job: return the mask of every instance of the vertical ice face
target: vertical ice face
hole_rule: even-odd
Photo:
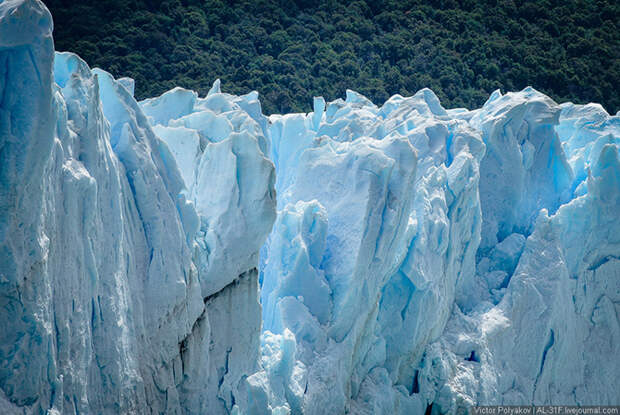
[[[574,173],[574,180],[572,184],[575,195],[583,195],[587,190],[587,181],[588,171],[594,164],[604,145],[609,144],[620,144],[620,120],[617,115],[611,118],[599,104],[577,105],[570,103],[561,104],[561,112],[556,130],[565,151],[567,159]]]
[[[594,159],[587,182],[587,193],[561,206],[553,216],[542,210],[524,247],[513,276],[501,301],[495,306],[465,315],[456,310],[439,342],[431,345],[427,351],[422,387],[428,382],[438,385],[432,399],[443,412],[452,412],[477,402],[484,402],[509,405],[528,402],[540,405],[561,402],[575,405],[612,404],[618,401],[618,360],[610,357],[618,355],[620,328],[617,312],[620,295],[620,272],[618,226],[618,212],[620,189],[620,169],[618,145],[606,144]],[[435,373],[428,369],[428,363],[440,361],[446,369]]]
[[[194,257],[206,310],[204,317],[198,320],[194,331],[182,345],[183,355],[200,360],[191,366],[192,377],[183,388],[188,397],[187,410],[196,413],[229,413],[235,404],[246,396],[245,378],[257,370],[261,324],[261,310],[258,297],[258,253],[272,227],[275,217],[274,165],[264,154],[268,149],[266,122],[255,93],[239,97],[221,93],[217,80],[206,98],[200,98],[192,91],[176,88],[157,98],[141,101],[140,106],[156,133],[163,141],[179,167],[184,184],[183,196],[192,203],[198,216],[194,241]]]
[[[455,413],[475,403],[612,403],[618,400],[614,365],[602,367],[598,358],[618,354],[617,284],[619,247],[615,228],[619,213],[617,162],[618,122],[598,106],[559,105],[531,88],[505,95],[495,92],[481,110],[444,110],[430,90],[423,90],[411,98],[394,96],[380,108],[350,90],[346,99],[327,103],[315,98],[315,113],[271,116],[271,155],[277,170],[278,219],[262,253],[262,298],[264,322],[262,369],[248,379],[247,413],[296,413]],[[377,202],[393,205],[382,212],[390,212],[375,234],[373,214]],[[363,185],[366,171],[388,185],[386,194]],[[389,175],[380,167],[382,156],[390,159]],[[382,255],[378,249],[388,239],[389,247]],[[588,382],[596,371],[604,380]],[[410,155],[404,142],[415,149],[415,160]]]
[[[198,98],[195,92],[176,88],[158,97],[141,102],[140,106],[152,125],[155,132],[167,145],[181,171],[185,186],[184,194],[194,205],[199,216],[200,224],[196,238],[201,254],[196,257],[198,263],[203,297],[216,293],[239,275],[257,266],[258,252],[275,219],[274,166],[263,153],[269,150],[265,133],[266,120],[261,111],[257,96],[253,93],[240,97],[221,93],[217,81],[206,98]]]
[[[50,19],[40,2],[4,2],[0,27],[12,33],[12,19],[36,23],[36,28],[23,27],[14,33],[38,33],[25,44],[2,45],[3,65],[2,184],[7,190],[1,201],[9,206],[2,210],[2,287],[3,317],[0,378],[5,396],[12,404],[35,412],[51,410],[61,413],[96,412],[136,412],[145,406],[181,410],[181,398],[175,387],[182,382],[182,371],[176,372],[179,342],[188,335],[204,308],[188,241],[191,231],[184,226],[194,214],[179,197],[182,183],[175,165],[165,165],[169,157],[128,92],[105,73],[93,74],[84,62],[72,54],[57,55],[54,69]],[[58,83],[52,83],[53,69]]]
[[[40,393],[48,404],[53,391],[46,373],[50,368],[54,373],[56,365],[45,358],[29,363],[30,355],[48,356],[54,339],[51,335],[51,304],[48,300],[50,287],[46,277],[50,245],[40,213],[45,207],[43,194],[45,187],[44,178],[48,161],[54,142],[54,126],[52,98],[51,66],[53,59],[51,15],[42,4],[34,1],[6,1],[0,4],[0,97],[0,213],[0,255],[3,317],[1,321],[2,345],[0,352],[0,385],[10,399],[19,404],[35,403]],[[32,86],[29,94],[22,93],[27,85]]]
[[[559,138],[554,128],[560,115],[560,109],[551,99],[529,87],[521,92],[502,95],[497,91],[489,99],[481,109],[476,111],[469,123],[481,131],[488,151],[481,165],[480,195],[482,204],[483,222],[481,249],[485,251],[515,232],[526,235],[530,232],[534,220],[541,208],[545,208],[553,212],[563,203],[570,199],[570,188],[572,180],[572,172],[568,164]]]
[[[168,145],[155,135],[143,111],[132,97],[131,82],[117,81],[102,70],[91,70],[79,57],[65,52],[54,56],[49,13],[39,1],[5,1],[0,4],[0,196],[0,303],[3,311],[0,320],[0,405],[6,413],[101,413],[227,413],[243,386],[241,379],[255,371],[259,346],[260,308],[257,298],[258,251],[274,220],[273,166],[265,159],[254,134],[263,128],[240,112],[230,122],[237,132],[206,156],[210,161],[198,171],[199,201],[187,192],[184,178]],[[216,157],[228,155],[237,161],[233,170],[218,171]],[[249,97],[243,105],[255,113],[257,102]],[[233,247],[245,236],[244,250],[239,254]],[[236,220],[237,233],[227,231]],[[199,140],[194,151],[204,150]],[[210,215],[205,225],[203,211]],[[221,174],[228,180],[215,180]]]
[[[338,100],[326,105],[322,99],[315,99],[315,113],[271,117],[271,154],[277,169],[278,220],[264,249],[262,299],[264,310],[264,351],[272,358],[264,357],[263,370],[247,380],[250,385],[248,412],[263,413],[258,401],[268,404],[272,412],[315,413],[371,410],[374,405],[386,405],[385,412],[395,411],[396,395],[412,388],[416,364],[426,343],[439,337],[451,312],[457,279],[473,274],[481,224],[478,194],[479,165],[485,147],[479,134],[464,121],[451,119],[430,90],[424,90],[409,98],[394,96],[381,109],[354,91],[348,91],[346,101]],[[272,369],[286,364],[287,372],[274,374]],[[408,407],[423,407],[420,398]],[[277,347],[286,347],[280,358]],[[296,340],[296,346],[290,350],[291,338]],[[291,359],[276,364],[272,359]]]
[[[573,175],[556,130],[561,109],[552,100],[531,88],[527,88],[522,91],[503,95],[498,91],[494,92],[482,108],[469,112],[454,113],[456,118],[466,119],[471,127],[480,131],[486,147],[486,153],[480,165],[480,179],[479,190],[482,219],[481,240],[477,255],[477,264],[475,277],[462,279],[458,284],[457,303],[462,310],[470,311],[483,301],[498,302],[514,270],[526,237],[530,234],[539,211],[543,208],[553,212],[563,203],[571,199]]]

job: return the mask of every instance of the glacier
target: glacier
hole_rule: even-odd
[[[0,3],[1,128],[0,267],[1,305],[0,388],[3,413],[224,413],[234,394],[244,389],[244,376],[258,367],[260,312],[258,297],[258,252],[275,219],[274,168],[260,149],[261,131],[249,113],[239,108],[235,121],[236,132],[207,150],[199,141],[196,150],[202,149],[199,185],[213,177],[229,178],[203,198],[189,192],[169,146],[156,135],[144,112],[132,96],[131,82],[116,80],[102,70],[92,70],[80,58],[67,52],[54,55],[51,17],[40,1],[23,0]],[[246,104],[229,103],[252,111],[252,101]],[[234,245],[243,237],[244,250]]]
[[[0,412],[10,414],[148,413],[227,414],[461,414],[473,405],[620,405],[620,118],[598,105],[559,104],[532,88],[504,94],[495,90],[481,109],[444,109],[433,92],[425,88],[411,97],[393,96],[380,107],[353,90],[331,103],[317,96],[312,113],[264,115],[256,91],[239,97],[222,92],[217,79],[206,97],[180,87],[138,103],[133,96],[134,81],[93,68],[73,53],[53,51],[52,18],[40,0],[2,0],[0,8]]]

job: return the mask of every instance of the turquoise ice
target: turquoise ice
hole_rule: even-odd
[[[457,414],[474,404],[620,404],[620,120],[598,105],[559,104],[531,88],[511,93],[493,92],[481,109],[444,109],[433,92],[425,88],[411,97],[394,96],[379,107],[353,90],[332,103],[316,96],[311,113],[264,116],[256,91],[238,97],[222,92],[218,80],[205,97],[181,87],[136,103],[133,79],[117,79],[68,52],[54,53],[51,15],[39,0],[0,0],[0,412],[10,414],[144,413],[231,414]]]

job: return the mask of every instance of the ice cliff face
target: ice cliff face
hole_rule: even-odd
[[[503,96],[496,91],[480,110],[444,110],[429,89],[409,98],[393,97],[380,108],[353,92],[329,105],[317,98],[314,113],[271,116],[271,156],[277,169],[278,219],[264,249],[262,298],[264,322],[262,370],[249,378],[248,413],[299,413],[459,413],[474,404],[618,403],[618,344],[620,299],[619,224],[620,214],[619,121],[597,106],[559,105],[530,88]]]
[[[346,99],[326,104],[316,99],[314,113],[271,117],[271,155],[277,169],[278,219],[264,249],[262,297],[264,322],[262,370],[249,378],[248,413],[299,413],[413,414],[464,413],[473,404],[612,404],[620,401],[618,377],[620,290],[620,168],[619,157],[620,121],[596,105],[558,104],[529,87],[518,93],[494,93],[480,110],[444,110],[432,92],[424,89],[411,98],[393,97],[380,108],[350,90]]]
[[[206,98],[198,98],[195,92],[177,88],[157,98],[144,101],[139,105],[153,127],[153,131],[159,136],[173,155],[185,184],[184,195],[192,202],[199,219],[196,233],[193,238],[195,264],[198,269],[201,295],[205,302],[205,319],[198,320],[195,332],[181,348],[190,359],[192,378],[186,392],[195,402],[185,409],[191,413],[229,413],[236,403],[246,396],[245,378],[258,369],[261,323],[261,309],[258,297],[258,252],[271,228],[276,216],[274,183],[275,177],[273,164],[264,156],[268,149],[266,118],[262,115],[256,92],[239,98],[221,92],[217,82]],[[205,394],[208,389],[214,393]]]
[[[67,52],[54,54],[50,13],[36,0],[3,0],[0,9],[0,413],[12,413],[373,414],[461,413],[472,404],[620,404],[620,191],[620,120],[597,105],[558,104],[531,88],[504,95],[495,91],[481,109],[445,109],[429,89],[407,98],[395,96],[379,107],[353,91],[332,103],[316,97],[313,113],[263,116],[256,92],[239,97],[221,93],[218,81],[205,98],[180,87],[138,104],[133,97],[133,80],[116,79]]]
[[[234,127],[235,131],[207,150],[199,141],[195,155],[202,156],[197,184],[212,188],[200,195],[188,191],[169,146],[156,136],[141,108],[133,98],[126,82],[116,81],[104,71],[92,70],[77,56],[65,53],[54,55],[50,14],[40,2],[28,0],[0,2],[0,327],[0,407],[3,413],[215,413],[230,410],[232,397],[243,385],[242,378],[255,370],[258,359],[260,312],[258,300],[257,254],[275,219],[274,169],[259,147],[265,140],[258,129]],[[241,125],[254,125],[250,113],[239,109],[235,120]],[[234,245],[245,237],[242,251]]]

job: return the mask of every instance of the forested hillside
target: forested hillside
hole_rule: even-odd
[[[616,0],[446,0],[420,1],[377,0],[355,1],[315,0],[162,0],[44,0],[54,16],[56,49],[76,52],[92,66],[99,66],[117,76],[130,76],[136,80],[136,95],[139,99],[157,95],[176,85],[206,93],[214,80],[220,77],[224,91],[239,94],[255,89],[261,93],[264,113],[310,111],[313,95],[323,95],[328,101],[343,96],[346,88],[355,89],[380,104],[392,94],[411,95],[421,88],[430,87],[447,107],[479,107],[493,89],[518,90],[529,84],[559,101],[599,102],[612,114],[620,109],[620,2]]]

